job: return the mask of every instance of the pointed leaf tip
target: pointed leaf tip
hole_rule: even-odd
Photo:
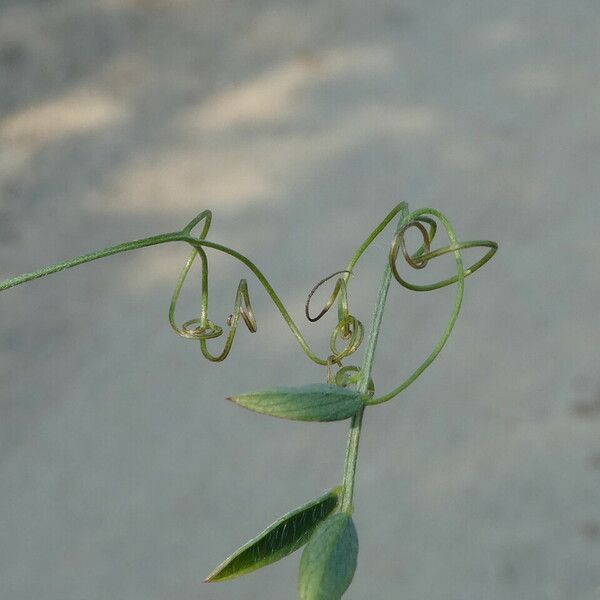
[[[360,393],[354,390],[327,384],[311,384],[306,386],[277,388],[241,394],[228,399],[243,407],[256,412],[282,418],[294,420],[327,422],[347,419],[354,415],[363,403],[363,398]]]
[[[341,493],[341,488],[335,488],[322,496],[301,506],[285,515],[271,525],[256,537],[245,544],[219,565],[204,581],[208,583],[226,581],[254,571],[281,559],[298,549],[307,542],[317,526],[333,512],[338,505]]]

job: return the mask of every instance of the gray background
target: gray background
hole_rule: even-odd
[[[347,599],[598,599],[600,552],[600,405],[597,352],[600,343],[598,209],[600,142],[600,5],[597,0],[357,1],[3,0],[0,5],[0,246],[3,277],[107,245],[181,227],[204,207],[216,213],[210,237],[244,251],[266,271],[319,353],[325,353],[332,317],[320,327],[304,325],[303,300],[316,280],[344,266],[361,239],[399,200],[446,211],[462,239],[492,238],[502,245],[496,259],[468,281],[463,312],[448,347],[427,374],[393,402],[367,413],[359,470],[355,517],[361,541],[359,567]],[[273,599],[294,598],[298,556],[235,582],[209,586],[200,582],[216,563],[275,518],[340,481],[347,423],[312,425],[259,417],[222,400],[225,396],[266,386],[321,381],[325,372],[307,361],[256,282],[249,278],[260,330],[254,337],[242,329],[229,361],[217,366],[202,361],[195,345],[172,334],[165,317],[170,291],[188,251],[180,246],[150,249],[79,268],[0,295],[0,596],[2,600]],[[454,291],[418,295],[393,287],[374,378],[381,392],[398,382],[428,352],[445,323]],[[390,236],[370,250],[351,285],[352,310],[367,323]],[[216,255],[212,261],[212,318],[223,324],[244,269]],[[196,295],[188,289],[180,317],[196,316]],[[433,278],[453,265],[441,262],[423,275]]]

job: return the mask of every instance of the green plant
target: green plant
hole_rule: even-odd
[[[279,560],[306,544],[300,567],[299,595],[302,600],[335,600],[341,598],[353,579],[358,553],[358,540],[352,517],[356,468],[363,417],[366,408],[389,401],[409,386],[435,359],[448,339],[459,313],[463,296],[465,278],[485,264],[497,251],[497,244],[490,241],[459,242],[449,221],[441,212],[433,209],[421,209],[410,213],[406,203],[401,203],[392,210],[359,247],[346,268],[320,281],[310,292],[305,306],[306,318],[316,322],[337,302],[338,321],[331,334],[330,354],[321,358],[311,349],[277,294],[261,271],[245,256],[226,246],[207,240],[212,216],[209,210],[202,212],[181,230],[129,242],[75,258],[71,260],[0,282],[0,291],[44,276],[107,256],[163,243],[185,242],[193,249],[178,279],[169,309],[169,323],[180,336],[198,341],[203,355],[210,361],[222,361],[229,355],[241,317],[250,332],[258,330],[246,282],[243,278],[238,285],[233,312],[226,321],[229,329],[222,352],[214,354],[208,349],[208,341],[223,335],[223,329],[209,319],[208,267],[207,248],[228,254],[246,265],[263,286],[308,358],[327,369],[327,382],[292,388],[279,388],[238,395],[229,399],[241,406],[266,415],[305,421],[332,421],[351,418],[342,485],[287,514],[239,549],[216,568],[205,581],[225,581],[255,570]],[[457,284],[455,302],[445,330],[429,355],[403,382],[387,393],[376,397],[372,372],[376,348],[388,291],[392,278],[411,291],[429,291]],[[362,323],[350,312],[348,300],[348,281],[363,253],[396,217],[397,224],[384,270],[361,367],[342,363],[362,345],[364,329]],[[422,269],[433,259],[449,253],[455,255],[456,275],[430,285],[415,285],[402,278],[397,266],[399,252],[411,268]],[[176,307],[185,281],[196,258],[201,262],[200,316],[178,325],[175,316]],[[334,289],[322,310],[315,316],[310,315],[310,302],[316,288],[337,276]],[[487,248],[486,254],[469,268],[464,268],[461,251],[473,247]],[[412,228],[419,232],[424,242],[412,255],[406,248],[405,233]],[[431,245],[440,223],[450,240],[448,245],[432,250]],[[201,229],[197,236],[192,233],[199,225]]]

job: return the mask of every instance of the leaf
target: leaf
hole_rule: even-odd
[[[302,555],[300,569],[299,592],[300,600],[339,600],[351,583],[356,567],[358,551],[358,538],[351,516],[347,513],[337,513],[324,521],[314,532]]]
[[[363,403],[363,398],[359,392],[334,385],[322,384],[312,384],[300,387],[278,388],[242,394],[228,399],[247,409],[260,413],[287,419],[307,421],[333,421],[346,419],[354,415]]]
[[[306,543],[315,529],[337,506],[342,489],[338,487],[290,512],[276,521],[256,537],[245,544],[224,561],[206,578],[205,582],[217,582],[229,580],[251,572],[278,561],[298,549]]]

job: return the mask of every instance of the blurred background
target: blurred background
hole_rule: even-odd
[[[347,599],[464,600],[596,599],[600,582],[600,382],[596,349],[600,345],[598,207],[600,184],[600,4],[595,0],[270,1],[266,0],[1,0],[0,7],[0,277],[6,277],[112,244],[180,228],[205,207],[215,211],[210,238],[244,252],[263,269],[320,355],[326,354],[333,315],[312,326],[303,317],[303,303],[313,283],[344,266],[360,242],[398,201],[446,212],[462,240],[488,238],[501,243],[495,259],[467,282],[463,312],[446,349],[426,374],[394,401],[367,412],[359,462],[355,518],[360,538],[359,566]],[[195,343],[175,337],[166,320],[171,291],[188,251],[183,246],[164,246],[110,258],[0,294],[0,599],[5,600],[294,599],[299,555],[229,584],[200,583],[217,563],[277,517],[340,482],[348,423],[304,424],[257,416],[223,400],[227,395],[272,386],[324,381],[325,370],[307,361],[256,280],[231,260],[211,254],[211,319],[224,325],[240,277],[247,275],[260,331],[251,336],[242,326],[229,360],[216,366],[203,361]],[[379,392],[387,391],[420,363],[444,328],[455,290],[417,294],[392,286],[374,375]],[[351,310],[368,325],[391,234],[387,233],[369,250],[350,285]],[[197,316],[197,272],[180,305],[180,321]],[[431,278],[452,272],[452,260],[407,275]]]

